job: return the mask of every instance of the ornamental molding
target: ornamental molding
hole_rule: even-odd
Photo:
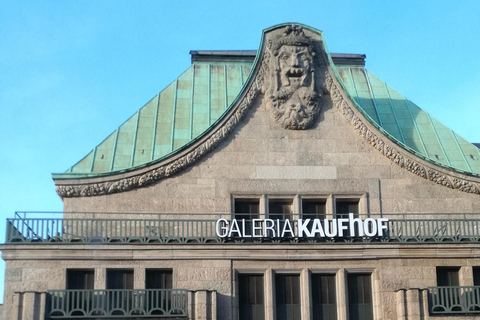
[[[83,197],[113,194],[147,186],[166,178],[176,175],[196,162],[212,150],[231,133],[252,106],[262,97],[266,98],[265,106],[275,121],[284,128],[293,130],[308,129],[314,122],[322,106],[324,95],[329,94],[336,109],[339,110],[359,135],[365,139],[371,146],[400,167],[418,176],[438,184],[467,193],[480,194],[480,184],[466,179],[462,173],[450,173],[443,169],[438,169],[406,151],[402,151],[363,117],[346,94],[331,66],[332,62],[327,59],[325,46],[321,44],[323,37],[319,31],[309,31],[310,37],[305,36],[304,31],[301,27],[293,25],[283,25],[272,28],[263,34],[261,50],[247,84],[228,113],[221,119],[217,125],[191,146],[161,162],[131,172],[108,176],[82,179],[56,179],[56,192],[61,197]],[[278,73],[281,69],[277,69],[281,46],[287,46],[287,53],[304,53],[306,45],[311,46],[312,64],[288,71],[283,79]],[[285,84],[284,80],[302,83],[294,89],[300,94],[293,94],[286,99],[271,99]],[[281,105],[293,99],[292,110],[286,118],[280,109],[286,107]],[[292,49],[292,44],[302,48]],[[294,76],[288,80],[289,74]],[[307,70],[310,76],[308,80]],[[280,104],[274,101],[282,101]]]

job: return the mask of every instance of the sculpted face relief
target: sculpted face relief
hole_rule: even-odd
[[[272,117],[285,128],[294,130],[307,129],[312,126],[313,122],[321,109],[321,94],[318,94],[315,85],[315,75],[314,60],[315,54],[312,40],[305,35],[301,27],[291,26],[285,28],[284,33],[274,41],[270,43],[270,50],[273,55],[270,65],[271,80],[269,89],[267,92],[267,108],[271,113]]]

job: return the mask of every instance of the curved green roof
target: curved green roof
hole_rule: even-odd
[[[246,80],[251,68],[251,62],[196,62],[166,88],[158,94],[110,135],[86,156],[63,174],[55,175],[59,178],[67,176],[80,177],[100,173],[117,172],[143,165],[162,158],[172,152],[177,150],[198,136],[210,127],[225,111],[239,93]]]
[[[365,114],[395,142],[419,156],[440,165],[464,172],[476,174],[480,174],[480,150],[475,146],[464,139],[423,110],[364,68],[339,66],[337,70],[347,91]]]
[[[85,157],[64,173],[54,175],[54,179],[92,177],[128,171],[156,162],[181,148],[210,128],[230,106],[240,92],[248,77],[252,66],[255,51],[243,51],[239,53],[225,51],[219,62],[215,60],[215,52],[204,52],[201,59],[192,59],[193,63],[191,67],[132,116]],[[418,156],[436,164],[471,174],[480,174],[480,150],[445,126],[363,67],[363,55],[332,54],[337,65],[337,71],[347,92],[357,104],[359,109],[375,125],[393,141]]]

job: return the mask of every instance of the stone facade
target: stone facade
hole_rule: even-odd
[[[438,167],[414,156],[391,142],[377,130],[352,106],[344,106],[348,98],[339,88],[320,50],[321,36],[309,30],[300,36],[310,39],[316,51],[306,71],[317,70],[308,84],[315,83],[310,123],[285,119],[271,110],[276,108],[270,97],[272,83],[265,84],[268,64],[261,64],[234,110],[217,126],[225,132],[212,147],[178,170],[141,185],[139,176],[161,169],[163,164],[114,177],[83,179],[79,181],[56,181],[64,202],[64,212],[100,212],[96,217],[113,218],[112,212],[129,213],[128,218],[142,217],[146,213],[210,213],[227,214],[233,212],[235,198],[259,198],[260,213],[267,214],[269,198],[292,199],[294,213],[300,213],[302,198],[325,198],[327,214],[334,214],[335,199],[358,199],[360,216],[366,217],[370,214],[411,214],[415,217],[426,217],[441,213],[458,213],[471,214],[480,212],[480,196],[476,192],[480,179]],[[430,316],[426,288],[437,285],[436,267],[459,266],[460,286],[473,286],[472,266],[480,266],[480,245],[476,243],[371,243],[264,244],[249,243],[217,244],[94,244],[2,245],[3,258],[6,262],[5,305],[6,319],[43,319],[45,312],[45,291],[66,288],[66,269],[93,268],[95,272],[94,289],[105,289],[107,268],[133,269],[135,289],[145,289],[145,270],[149,268],[171,269],[173,273],[173,287],[189,289],[189,319],[239,319],[238,274],[263,274],[265,290],[265,319],[276,319],[274,274],[288,273],[300,275],[303,320],[312,319],[311,275],[318,273],[335,275],[338,319],[349,320],[346,279],[347,274],[364,273],[371,275],[374,320],[410,319],[472,319],[476,316]],[[136,188],[127,188],[121,192],[94,191],[83,195],[77,185],[112,185],[112,181],[125,181],[131,178]],[[175,156],[178,161],[215,136],[215,130],[182,154]],[[267,32],[265,44],[283,34],[286,26]],[[450,185],[456,181],[463,181],[472,193]],[[303,100],[293,93],[299,111]],[[229,127],[231,116],[236,119]],[[285,44],[296,44],[294,39]]]

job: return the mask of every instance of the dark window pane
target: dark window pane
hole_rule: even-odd
[[[373,310],[372,295],[371,278],[370,274],[348,274],[347,279],[348,292],[349,306],[349,320],[373,320]]]
[[[133,289],[133,270],[117,269],[111,269],[107,270],[107,289]]]
[[[90,269],[86,270],[82,270],[68,269],[67,272],[67,289],[85,289],[94,290],[94,270]]]
[[[239,316],[240,320],[262,320],[265,318],[264,311],[264,292],[263,275],[248,275],[240,274],[239,277]]]
[[[235,199],[235,218],[238,219],[245,219],[249,220],[253,218],[258,218],[259,208],[259,200],[255,199]]]
[[[259,199],[235,199],[235,219],[240,220],[244,219],[247,220],[257,219],[259,216]],[[245,230],[241,230],[242,233],[246,235],[252,235],[253,228],[250,222],[245,223]],[[240,223],[239,227],[242,229],[242,225]],[[257,229],[257,233],[259,232]]]
[[[158,269],[146,269],[146,289],[172,289],[172,270]]]
[[[277,320],[293,320],[300,319],[301,315],[300,292],[300,279],[298,275],[286,275],[278,274],[275,276],[276,294],[276,306]]]
[[[324,200],[319,200],[305,199],[303,200],[302,201],[302,207],[303,219],[325,219],[326,209],[326,201]]]
[[[473,274],[474,286],[480,286],[480,266],[477,266],[473,267]]]
[[[335,275],[330,275],[312,274],[311,278],[312,288],[313,320],[336,320],[337,318],[336,292],[335,279]]]
[[[359,212],[358,200],[348,200],[338,199],[337,201],[336,199],[336,204],[335,208],[336,208],[335,212],[337,217],[342,216],[348,217],[348,213],[353,213],[355,217],[357,217]]]
[[[290,200],[280,200],[274,199],[276,200],[270,200],[269,203],[269,218],[272,219],[278,219],[282,220],[287,219],[291,219],[292,211],[292,201]]]
[[[436,271],[437,275],[437,286],[459,286],[459,272],[460,268],[458,267],[437,267]]]

